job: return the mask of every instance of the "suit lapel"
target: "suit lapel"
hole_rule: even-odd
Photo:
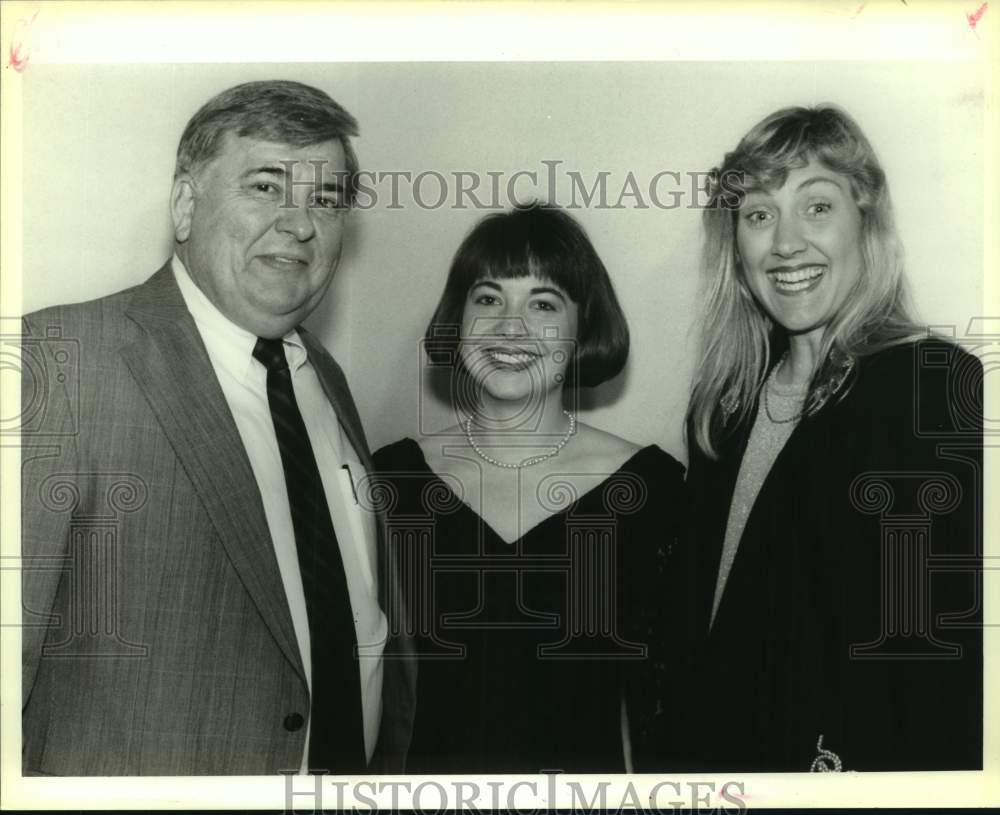
[[[350,442],[369,475],[374,472],[374,466],[367,443],[361,421],[343,373],[316,338],[300,326],[299,332],[325,393],[329,399]],[[394,560],[387,552],[388,540],[386,529],[387,517],[376,509],[378,586],[378,600],[383,611],[392,619],[400,608],[398,577]],[[396,625],[390,620],[390,626]]]
[[[367,470],[372,471],[372,462],[361,421],[343,373],[317,339],[301,325],[297,330],[307,350],[308,357],[315,370],[324,392],[331,403],[346,434],[354,450]]]
[[[151,407],[200,498],[232,564],[283,652],[304,678],[300,654],[257,483],[236,426],[196,326],[185,305],[169,263],[137,290],[126,314],[145,331],[143,337],[122,349],[122,356]]]
[[[403,616],[404,610],[396,561],[388,551],[387,516],[376,509],[378,588],[378,602],[388,620],[390,635],[384,650],[383,711],[377,754],[373,760],[372,769],[380,768],[386,772],[403,772],[411,736],[416,694],[417,666],[413,654],[413,643]],[[374,466],[359,416],[343,372],[318,340],[300,325],[298,330],[319,380],[338,417],[348,439],[367,472],[374,473]]]
[[[325,394],[330,401],[349,441],[367,473],[372,474],[374,466],[366,440],[362,424],[343,372],[318,340],[301,325],[298,330]],[[384,551],[386,538],[384,526],[385,520],[384,514],[378,511],[376,521],[378,539],[376,543],[378,596],[380,606],[386,612],[386,585],[389,578],[388,569],[391,564]]]

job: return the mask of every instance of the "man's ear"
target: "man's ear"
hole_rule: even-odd
[[[174,239],[179,243],[185,242],[189,238],[195,203],[195,197],[194,182],[190,175],[183,174],[174,179],[172,188],[170,202],[171,213],[174,226]]]

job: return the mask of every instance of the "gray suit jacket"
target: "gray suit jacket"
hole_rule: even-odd
[[[233,419],[194,322],[187,311],[168,263],[144,284],[96,301],[47,309],[27,316],[22,347],[23,728],[24,774],[97,775],[269,774],[300,767],[310,701],[294,631],[256,481]],[[373,772],[402,772],[412,719],[416,674],[398,618],[397,586],[380,539],[380,598],[391,628],[384,667],[383,720]],[[309,357],[353,447],[368,469],[372,465],[363,430],[342,371],[310,333],[301,331]]]

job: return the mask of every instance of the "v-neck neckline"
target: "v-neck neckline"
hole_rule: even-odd
[[[453,490],[449,484],[435,471],[430,466],[418,442],[411,438],[406,439],[415,447],[424,468],[439,484],[443,486],[456,502],[476,519],[481,526],[507,549],[513,549],[555,519],[564,516],[585,499],[613,478],[621,473],[641,455],[655,448],[655,445],[649,445],[638,450],[629,457],[611,474],[576,498],[561,511],[547,515],[514,540],[508,541],[494,529],[494,527]]]

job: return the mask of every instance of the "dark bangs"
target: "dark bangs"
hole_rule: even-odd
[[[468,237],[458,251],[452,268],[453,282],[467,293],[476,282],[483,279],[511,279],[534,275],[561,288],[580,306],[586,298],[584,277],[595,261],[600,262],[581,230],[564,211],[533,205],[487,216]]]

